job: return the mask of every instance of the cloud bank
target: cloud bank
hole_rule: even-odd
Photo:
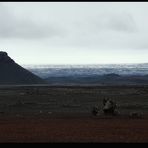
[[[46,64],[55,63],[88,63],[88,60],[90,63],[113,62],[125,62],[147,62],[145,55],[148,54],[148,44],[147,40],[148,36],[148,23],[147,19],[148,13],[148,4],[143,2],[139,3],[119,3],[87,2],[76,3],[68,2],[34,2],[30,3],[24,2],[23,3],[19,2],[0,2],[0,36],[1,48],[6,49],[8,53],[17,59],[20,63],[48,63]],[[126,55],[130,55],[127,60]],[[24,58],[21,58],[22,54]]]

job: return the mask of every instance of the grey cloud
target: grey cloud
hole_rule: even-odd
[[[136,21],[135,23],[133,16],[129,13],[127,13],[123,12],[125,13],[121,13],[115,14],[117,13],[110,13],[100,14],[96,17],[98,18],[92,18],[95,20],[93,21],[96,27],[100,30],[111,30],[115,31],[128,32],[133,32],[137,31]]]
[[[148,35],[148,23],[147,19],[148,13],[148,3],[88,3],[42,3],[25,3],[4,3],[4,5],[0,5],[0,34],[1,48],[7,48],[10,52],[10,53],[15,55],[16,57],[22,54],[23,56],[26,55],[26,62],[29,62],[28,57],[28,50],[30,53],[30,62],[36,59],[37,64],[40,61],[37,57],[43,56],[40,59],[44,61],[47,55],[47,61],[55,61],[55,58],[58,62],[58,56],[65,60],[65,57],[71,55],[76,57],[79,56],[83,57],[87,56],[87,54],[91,56],[90,60],[94,61],[92,56],[96,57],[96,62],[99,62],[99,59],[106,60],[103,56],[112,55],[114,61],[114,56],[113,54],[114,50],[119,52],[119,59],[124,57],[126,60],[128,53],[131,54],[131,57],[134,57],[134,52],[138,53],[137,55],[140,56],[139,53],[144,51],[145,52],[142,56],[146,57],[145,51],[148,49],[148,45],[147,41]],[[123,55],[121,54],[126,50],[127,54]],[[22,57],[20,57],[20,61],[24,61]],[[36,52],[36,57],[32,56]],[[77,62],[77,58],[72,59]],[[142,57],[140,61],[144,61]],[[88,63],[88,59],[84,62]]]
[[[34,22],[34,21],[28,18],[18,18],[13,15],[12,11],[10,12],[8,8],[2,4],[0,4],[0,38],[12,38],[29,39],[44,38],[48,37],[59,36],[61,35],[61,31],[60,28],[57,27],[59,26],[51,23],[45,23],[40,21],[40,19],[39,18],[38,22]]]
[[[136,31],[136,25],[133,18],[130,14],[123,14],[125,15],[120,15],[112,17],[109,22],[108,26],[112,29],[121,31],[132,32]]]

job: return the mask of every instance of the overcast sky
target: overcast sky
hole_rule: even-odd
[[[144,63],[148,62],[148,2],[0,2],[0,47],[2,51],[6,51],[10,57],[20,64],[91,64],[114,63]]]

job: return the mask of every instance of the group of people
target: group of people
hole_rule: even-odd
[[[116,115],[120,115],[119,111],[117,110],[117,106],[116,102],[109,98],[105,98],[104,100],[103,98],[103,106],[101,110],[100,111],[100,107],[99,106],[95,106],[92,111],[92,113],[94,116],[101,115],[103,111],[104,116],[105,115],[109,115],[112,116]],[[129,117],[136,118],[142,118],[142,114],[143,116],[142,112],[141,112],[134,111],[133,113],[132,111],[129,115]]]
[[[106,99],[103,99],[103,113],[106,115],[117,115],[118,114],[117,110],[117,106],[116,102],[108,98],[104,98]],[[91,112],[95,115],[97,115],[99,111],[99,107],[94,107],[93,112]]]
[[[116,102],[108,98],[107,99],[103,99],[103,110],[104,114],[115,115],[117,114],[117,106]]]

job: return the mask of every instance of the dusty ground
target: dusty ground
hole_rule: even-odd
[[[135,142],[148,142],[148,86],[143,86],[135,87],[137,86],[107,87],[104,86],[96,87],[31,87],[24,86],[26,87],[0,87],[0,143],[7,142],[18,142],[16,143],[25,142],[46,142],[50,143],[67,142],[77,142],[75,143],[84,142],[98,142]],[[143,118],[139,119],[134,119],[127,116],[113,117],[93,117],[91,114],[91,108],[95,105],[99,105],[101,110],[102,105],[102,101],[104,97],[108,97],[113,99],[117,102],[120,113],[124,113],[128,114],[134,111],[143,112]]]
[[[70,117],[49,117],[48,118],[42,117],[31,117],[33,118],[27,117],[23,118],[17,117],[11,117],[7,118],[5,117],[1,117],[0,124],[0,142],[4,142],[9,143],[9,142],[22,143],[32,142],[36,143],[40,142],[49,143],[55,143],[64,142],[68,143],[72,142],[81,143],[79,142],[88,143],[93,142],[97,143],[108,142],[119,142],[130,143],[148,142],[148,118],[139,119],[113,118],[104,119],[99,118],[85,117]]]

